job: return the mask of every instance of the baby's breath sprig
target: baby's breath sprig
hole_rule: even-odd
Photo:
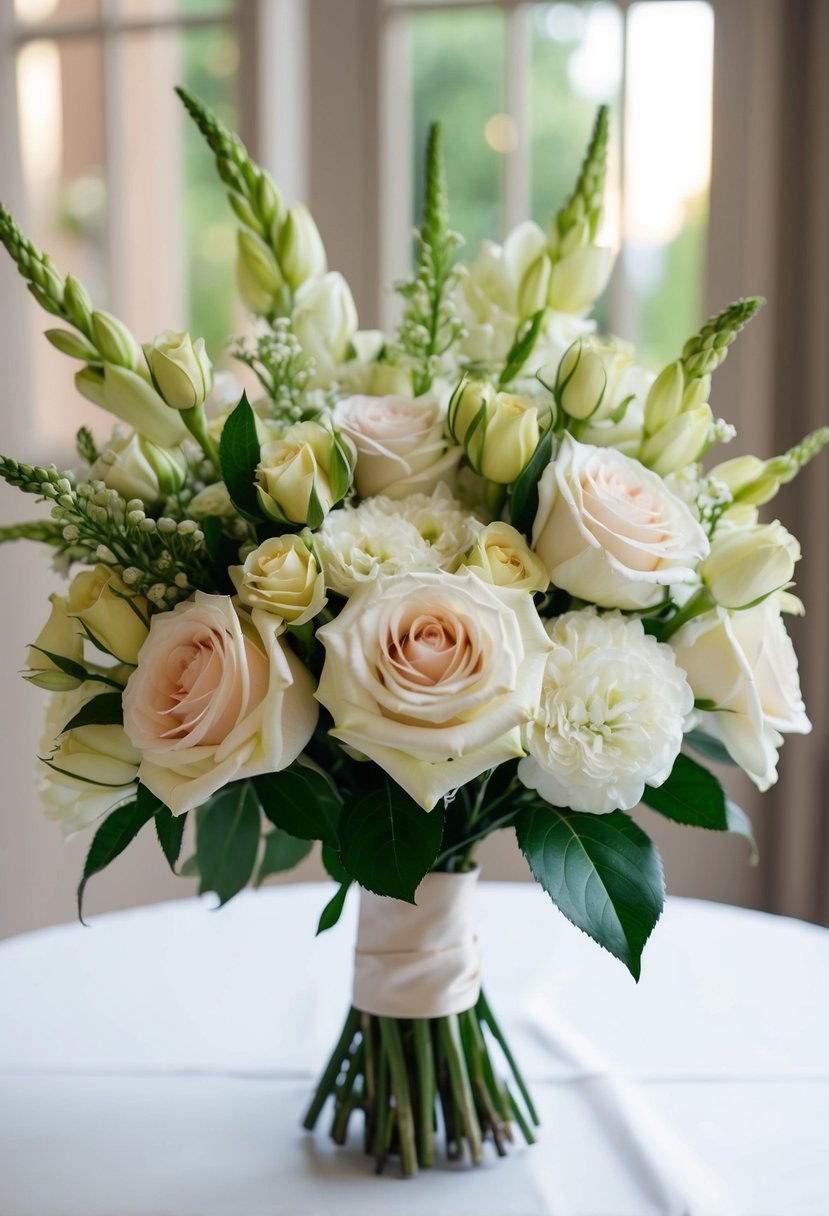
[[[427,392],[440,369],[443,357],[463,335],[464,328],[453,301],[453,290],[463,270],[453,264],[453,253],[465,243],[460,235],[449,228],[448,198],[442,140],[442,129],[439,123],[433,123],[429,132],[426,156],[426,183],[423,222],[417,234],[419,244],[414,278],[396,283],[395,288],[406,303],[391,358],[411,366],[415,396]]]
[[[315,417],[320,412],[306,397],[307,386],[315,370],[313,360],[304,354],[288,317],[275,318],[270,329],[258,335],[252,343],[239,339],[232,350],[234,357],[254,371],[272,407],[269,412],[273,418],[290,423]]]

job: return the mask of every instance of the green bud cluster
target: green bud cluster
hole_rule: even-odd
[[[551,248],[557,249],[577,226],[586,225],[588,241],[594,240],[602,219],[609,133],[609,106],[603,105],[598,109],[590,141],[572,194],[551,220]]]
[[[724,361],[729,348],[741,331],[766,302],[762,297],[750,297],[733,302],[722,312],[708,320],[697,334],[686,342],[681,358],[686,381],[711,375]]]

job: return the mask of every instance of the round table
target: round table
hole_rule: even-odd
[[[63,926],[0,943],[0,1214],[6,1216],[416,1216],[827,1216],[829,1201],[829,932],[795,921],[690,900],[672,899],[645,952],[642,981],[636,985],[622,966],[568,924],[536,886],[483,883],[477,898],[486,987],[535,1095],[543,1123],[538,1144],[476,1170],[443,1165],[403,1182],[393,1168],[379,1179],[361,1153],[356,1119],[348,1149],[336,1150],[322,1128],[311,1136],[298,1126],[312,1084],[339,1030],[348,998],[357,900],[350,897],[339,927],[315,940],[315,923],[332,887],[312,884],[243,894],[217,914],[206,901],[184,901],[96,918],[90,928]]]

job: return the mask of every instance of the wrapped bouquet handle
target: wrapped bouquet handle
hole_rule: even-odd
[[[474,893],[479,871],[475,869],[460,874],[430,873],[422,880],[415,905],[376,895],[361,889],[352,1004],[357,1010],[374,1015],[401,1018],[438,1018],[463,1012],[475,1006],[480,994],[480,947],[474,924]]]

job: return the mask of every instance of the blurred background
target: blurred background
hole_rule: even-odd
[[[542,223],[572,187],[598,102],[612,105],[613,125],[605,227],[621,255],[599,314],[602,326],[640,345],[643,360],[656,368],[678,355],[683,342],[706,317],[740,295],[765,294],[770,303],[737,344],[714,382],[713,404],[740,432],[728,454],[774,455],[829,418],[829,1],[820,0],[614,0],[574,3],[506,0],[0,0],[0,196],[38,245],[88,286],[97,305],[116,313],[144,340],[166,326],[204,336],[214,363],[230,367],[225,342],[246,324],[234,301],[234,223],[210,155],[171,90],[181,81],[235,127],[289,198],[311,203],[332,265],[350,279],[364,329],[394,320],[387,285],[406,269],[421,184],[419,169],[427,123],[438,117],[445,123],[452,224],[467,236],[469,257],[483,238],[499,240],[527,215]],[[761,864],[750,867],[744,842],[668,825],[642,810],[641,821],[663,850],[669,890],[829,922],[828,737],[829,721],[829,475],[818,462],[774,504],[804,545],[797,583],[809,615],[792,623],[814,734],[787,740],[778,785],[762,798],[745,782],[725,774],[732,794],[754,820]],[[66,844],[39,811],[33,780],[43,696],[18,678],[25,649],[47,615],[46,595],[58,585],[43,552],[18,542],[4,550],[0,680],[0,937],[70,919],[87,839]],[[85,421],[103,438],[108,421],[73,392],[71,364],[41,338],[47,322],[4,257],[0,265],[0,449],[30,463],[71,464],[74,432]],[[149,831],[87,893],[89,912],[193,894],[191,882],[172,878]],[[527,870],[510,837],[488,840],[482,859],[487,878],[525,878]],[[31,516],[31,502],[2,486],[2,522]],[[320,873],[309,861],[293,877]]]

